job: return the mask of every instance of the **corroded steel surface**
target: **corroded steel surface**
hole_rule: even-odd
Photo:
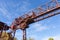
[[[40,6],[15,19],[14,24],[21,27],[19,27],[20,29],[25,29],[25,28],[28,28],[28,26],[27,25],[29,25],[29,24],[36,22],[37,20],[36,19],[40,17],[41,20],[41,16],[43,16],[44,17],[44,15],[50,14],[51,15],[53,14],[54,17],[54,14],[52,13],[52,14],[49,13],[54,12],[56,10],[60,9],[60,5],[59,2],[57,0],[53,0],[43,5]],[[56,13],[55,13],[56,14]],[[48,15],[49,16],[49,15]],[[48,18],[48,17],[47,18]],[[18,27],[17,28],[18,28]]]
[[[31,24],[35,22],[43,20],[50,17],[54,16],[58,14],[60,14],[60,12],[57,13],[53,11],[59,10],[60,8],[60,4],[57,0],[53,0],[49,2],[34,9],[19,17],[15,19],[13,23],[17,29],[22,29],[23,31],[23,40],[26,40],[26,28],[30,27],[29,26],[29,24]],[[55,13],[51,13],[53,12],[54,12]]]
[[[29,24],[31,24],[35,22],[43,20],[50,17],[54,16],[58,14],[60,14],[60,12],[57,12],[57,13],[53,11],[60,10],[60,4],[57,0],[53,0],[49,2],[34,9],[33,9],[25,14],[15,19],[11,26],[10,27],[12,30],[17,31],[15,30],[19,29],[23,30],[23,40],[26,40],[26,28],[29,28]],[[0,30],[4,29],[2,30],[8,30],[10,28],[5,26],[8,26],[6,25],[3,27],[0,23]],[[53,12],[54,12],[54,13],[53,14]]]

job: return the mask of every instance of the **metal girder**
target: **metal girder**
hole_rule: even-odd
[[[50,13],[60,9],[60,5],[57,0],[53,0],[45,4],[34,9],[28,12],[22,16],[19,17],[15,19],[14,23],[13,21],[15,28],[16,26],[15,30],[17,28],[18,29],[22,29],[23,31],[23,40],[26,40],[26,28],[30,27],[29,26],[29,24],[31,24],[35,22],[43,20],[50,17],[54,16],[58,14],[60,14],[60,12],[56,13]],[[30,14],[31,14],[31,15],[30,16]],[[17,27],[18,26],[20,27]]]
[[[53,16],[60,14],[60,12],[52,14],[50,14],[46,16],[41,17],[34,20],[35,22],[40,21]]]

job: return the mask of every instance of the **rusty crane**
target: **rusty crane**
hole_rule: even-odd
[[[15,32],[17,29],[21,29],[23,32],[23,40],[27,40],[26,37],[26,29],[29,28],[29,24],[31,24],[35,22],[43,20],[50,17],[54,16],[58,14],[60,14],[60,11],[56,12],[56,10],[60,10],[60,3],[56,0],[51,0],[51,1],[47,3],[36,8],[32,10],[21,16],[15,19],[11,26],[10,27],[13,31],[14,29],[14,35],[15,37]]]
[[[59,2],[57,0],[53,0],[49,2],[34,9],[19,17],[15,19],[15,20],[12,25],[13,25],[13,30],[16,29],[21,29],[23,32],[23,40],[26,40],[26,29],[29,28],[29,24],[31,24],[35,22],[43,20],[50,17],[54,16],[58,14],[60,14],[60,11],[58,12],[56,12],[56,10],[60,10],[60,6]],[[54,13],[54,11],[55,11],[55,12]]]

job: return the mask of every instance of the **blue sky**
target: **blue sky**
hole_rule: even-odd
[[[10,27],[11,23],[15,20],[14,19],[24,14],[30,10],[35,8],[47,2],[49,2],[49,0],[0,0],[0,21],[4,22],[8,24]],[[30,25],[29,24],[29,28],[27,30],[27,38],[33,38],[35,40],[48,40],[49,37],[52,37],[56,40],[60,40],[60,30],[59,32],[60,28],[60,15],[56,15],[56,16],[50,18],[37,22]],[[19,40],[23,39],[22,38],[22,32],[19,28],[19,30],[17,30],[15,35],[17,35],[15,37]],[[60,0],[59,0],[59,1],[60,1]]]

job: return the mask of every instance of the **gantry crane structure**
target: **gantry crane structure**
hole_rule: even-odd
[[[13,28],[20,29],[23,31],[23,40],[27,40],[26,37],[26,29],[29,28],[29,24],[31,24],[35,22],[43,20],[50,17],[54,16],[58,14],[60,14],[60,11],[58,12],[56,12],[56,10],[60,10],[60,6],[59,2],[56,0],[51,0],[51,1],[45,4],[38,7],[34,9],[33,9],[25,14],[19,17],[14,20],[13,24],[15,27]],[[54,11],[55,11],[55,12],[54,13]]]
[[[34,9],[19,17],[15,19],[15,21],[13,23],[15,29],[19,29],[23,30],[23,40],[26,40],[26,28],[29,28],[29,24],[31,24],[35,22],[43,20],[50,17],[54,16],[58,14],[60,14],[60,12],[56,13],[58,12],[53,12],[60,9],[60,5],[57,0],[53,0],[45,4]]]
[[[15,19],[14,22],[13,21],[10,27],[13,31],[14,29],[14,35],[15,37],[15,32],[17,29],[21,29],[23,32],[23,40],[27,40],[26,37],[26,29],[29,28],[29,25],[38,21],[40,21],[50,17],[54,16],[58,14],[60,14],[60,11],[57,12],[57,10],[60,10],[60,3],[56,0],[51,0],[51,1],[45,4],[38,7],[34,9],[33,9],[25,14]]]

